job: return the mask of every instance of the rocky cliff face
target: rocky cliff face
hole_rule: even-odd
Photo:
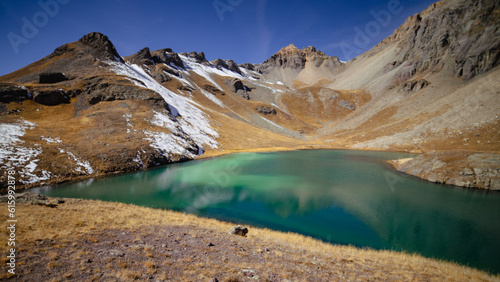
[[[475,1],[442,1],[432,5],[426,10],[407,19],[404,24],[395,31],[393,35],[383,41],[382,45],[391,42],[396,42],[402,56],[400,60],[391,62],[390,68],[404,63],[409,66],[407,73],[402,75],[407,77],[427,71],[440,71],[447,62],[448,57],[455,76],[467,80],[486,72],[497,66],[500,62],[500,32],[499,28],[500,20],[500,2],[492,0],[477,0]]]

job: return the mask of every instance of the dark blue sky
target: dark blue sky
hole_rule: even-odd
[[[60,45],[77,40],[87,33],[97,31],[104,33],[111,39],[121,56],[131,55],[146,46],[153,50],[170,47],[176,52],[204,51],[208,60],[219,58],[232,59],[239,63],[261,63],[283,47],[293,42],[299,48],[314,46],[331,56],[338,56],[342,60],[348,60],[372,47],[391,34],[409,16],[420,12],[436,0],[386,0],[380,1],[306,0],[207,0],[201,1],[154,0],[142,1],[120,0],[43,0],[37,1],[15,0],[0,0],[0,75],[12,72],[49,54]]]

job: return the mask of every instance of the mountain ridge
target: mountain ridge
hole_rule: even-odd
[[[346,63],[311,46],[300,49],[290,43],[261,64],[237,64],[229,59],[207,60],[203,52],[176,53],[170,47],[153,51],[146,47],[129,56],[121,57],[108,37],[98,32],[89,33],[77,41],[60,46],[44,58],[10,74],[0,77],[0,132],[14,136],[0,143],[0,174],[5,174],[9,167],[18,167],[21,183],[26,187],[101,176],[130,171],[136,171],[163,164],[234,152],[289,149],[322,148],[404,151],[427,154],[436,151],[478,152],[498,155],[500,138],[498,109],[500,86],[496,78],[500,73],[499,3],[488,0],[440,2],[411,17],[389,37],[365,53]],[[461,186],[500,189],[498,168],[493,167],[493,173],[471,174],[460,180]],[[465,167],[483,167],[482,163],[460,163],[450,161],[449,171],[425,171],[425,178],[444,183],[460,183],[449,179]],[[413,168],[412,174],[419,176],[419,172]]]

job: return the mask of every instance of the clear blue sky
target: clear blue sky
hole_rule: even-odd
[[[293,42],[299,48],[314,46],[331,56],[338,56],[342,60],[348,60],[372,47],[391,34],[407,17],[423,10],[435,0],[365,0],[361,1],[349,0],[206,0],[202,1],[154,0],[142,1],[120,0],[43,0],[37,1],[15,0],[0,0],[0,76],[9,73],[46,56],[59,46],[77,40],[89,32],[98,31],[108,35],[121,56],[131,55],[146,46],[153,50],[170,47],[176,52],[204,51],[209,61],[217,58],[232,59],[239,63],[261,63],[283,47]]]

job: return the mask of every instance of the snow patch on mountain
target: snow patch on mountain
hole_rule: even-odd
[[[76,172],[82,174],[90,174],[94,173],[94,170],[88,161],[83,161],[76,157],[73,153],[68,151],[63,151],[65,150],[61,149],[60,150],[61,153],[65,153],[69,155],[69,159],[73,160],[76,163],[77,167],[73,170]]]
[[[219,106],[223,108],[224,108],[224,105],[222,101],[215,97],[216,96],[200,88],[200,91],[210,100]]]
[[[36,157],[42,153],[42,148],[38,145],[34,147],[26,147],[21,145],[26,142],[20,139],[25,135],[26,131],[35,128],[36,124],[25,120],[18,121],[20,122],[7,124],[7,123],[0,124],[0,136],[3,136],[0,140],[0,168],[5,171],[13,170],[16,172],[18,181],[24,184],[29,184],[46,180],[51,178],[51,173],[46,171],[42,170],[35,174],[38,160]]]
[[[195,155],[191,152],[196,150],[196,148],[185,135],[186,135],[183,130],[175,120],[168,115],[160,112],[155,111],[154,116],[150,122],[153,125],[168,129],[169,133],[146,130],[144,132],[147,137],[146,139],[150,141],[152,147],[164,152],[168,155],[176,154],[181,155],[185,155],[189,157],[194,157]]]
[[[41,139],[44,140],[47,144],[56,143],[62,143],[62,141],[59,137],[53,138],[49,137],[41,136]]]
[[[190,138],[200,147],[204,145],[213,148],[219,147],[216,139],[219,135],[211,126],[207,117],[198,107],[196,107],[194,102],[188,98],[179,95],[171,91],[164,87],[147,74],[140,66],[134,64],[111,62],[109,63],[116,74],[136,79],[143,83],[145,88],[155,91],[162,96],[169,106],[171,113],[176,115],[175,121],[171,120],[163,123],[170,131],[175,123],[175,128],[179,127],[182,132]],[[165,151],[178,153],[182,150],[176,145],[186,146],[187,142],[181,138],[169,133],[156,132],[149,131],[145,133],[148,135],[150,140],[154,142],[153,146],[160,147]],[[159,121],[159,113],[155,113],[155,119]]]
[[[184,64],[185,69],[193,71],[203,77],[212,82],[213,82],[211,75],[213,74],[224,77],[232,77],[240,79],[244,78],[243,76],[235,72],[222,68],[218,68],[212,65],[206,65],[198,63],[195,59],[179,54],[179,56],[182,60]],[[216,85],[216,83],[213,84]]]
[[[127,133],[131,133],[132,131],[135,132],[137,131],[134,127],[131,121],[132,117],[132,115],[127,113],[128,114],[124,114],[123,117],[125,118],[128,129],[127,127]]]

